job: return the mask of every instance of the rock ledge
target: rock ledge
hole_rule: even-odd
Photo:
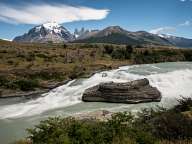
[[[148,79],[144,78],[146,79],[142,79],[129,82],[125,83],[116,83],[112,82],[108,83],[102,83],[96,86],[90,88],[86,90],[85,91],[82,97],[82,100],[86,102],[102,102],[121,103],[134,104],[138,103],[151,102],[157,102],[161,101],[161,94],[157,88],[150,86]]]

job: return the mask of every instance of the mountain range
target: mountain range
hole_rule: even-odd
[[[102,30],[87,30],[83,28],[80,30],[75,30],[74,34],[70,33],[67,29],[60,25],[54,22],[50,22],[52,23],[47,23],[37,26],[36,26],[28,31],[28,32],[21,36],[15,37],[13,41],[18,42],[30,42],[45,43],[50,42],[57,43],[66,42],[87,43],[105,43],[120,44],[141,45],[146,44],[165,45],[181,47],[192,47],[192,39],[183,38],[170,35],[161,34],[161,35],[154,34],[144,31],[131,32],[124,29],[119,26],[111,26],[106,28]]]

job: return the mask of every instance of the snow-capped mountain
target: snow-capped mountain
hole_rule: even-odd
[[[168,34],[160,34],[157,36],[159,36],[166,39],[174,45],[180,47],[192,47],[192,39],[185,38],[183,37],[179,37]]]
[[[37,42],[44,43],[52,41],[54,43],[66,42],[74,40],[74,37],[67,29],[60,25],[55,22],[49,22],[51,23],[46,23],[35,27],[29,30],[29,32],[21,36],[16,37],[13,41],[20,42]]]
[[[13,40],[3,38],[2,40],[6,41],[10,41],[11,42]]]
[[[171,45],[179,47],[192,47],[192,39],[188,39],[186,38],[163,34],[155,34],[144,31],[131,32],[124,29],[119,26],[111,26],[106,28],[102,30],[86,30],[85,28],[79,29],[81,30],[76,29],[73,35],[67,29],[60,25],[55,22],[50,22],[52,23],[46,23],[35,27],[29,30],[29,32],[21,36],[16,37],[13,41],[20,42],[28,42],[45,43],[50,42],[50,41],[54,43],[71,42],[95,43],[103,43],[124,44],[130,44],[134,45],[143,44],[148,44],[167,45]]]

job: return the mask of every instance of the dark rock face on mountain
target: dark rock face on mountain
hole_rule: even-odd
[[[149,85],[149,81],[146,79],[142,79],[140,80],[136,80],[131,82],[123,83],[112,83],[114,82],[108,83],[102,83],[98,85],[93,87],[86,90],[85,91],[82,97],[82,100],[86,102],[103,102],[122,103],[133,104],[137,103],[152,102],[159,102],[161,99],[161,94],[158,90],[158,89],[153,87]]]
[[[21,36],[16,37],[13,41],[18,42],[31,42],[44,43],[51,42],[55,43],[66,42],[74,40],[74,37],[68,30],[56,23],[47,23],[39,26],[37,26],[33,28],[27,33]]]
[[[167,45],[171,45],[171,43],[166,39],[157,35],[149,33],[144,31],[132,32],[125,30],[118,26],[112,26],[104,29],[105,30],[98,31],[86,37],[83,38],[85,39],[77,39],[75,42],[95,43],[105,43],[122,44],[129,44],[133,45],[144,44],[150,44]]]

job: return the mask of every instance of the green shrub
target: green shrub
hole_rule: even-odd
[[[133,53],[133,46],[129,45],[127,45],[126,48],[126,52],[130,54]]]
[[[0,76],[0,86],[4,86],[8,81],[5,76]]]
[[[34,80],[28,80],[23,79],[19,80],[7,81],[8,82],[4,84],[5,87],[11,89],[19,89],[23,91],[27,91],[34,90],[34,88],[38,87],[39,85],[38,81]]]
[[[122,60],[126,59],[130,59],[132,55],[133,51],[133,47],[129,45],[127,46],[125,47],[127,48],[120,48],[112,51],[111,56],[113,59],[122,59]]]
[[[185,58],[185,60],[188,61],[192,61],[192,50],[185,50],[183,51]]]
[[[32,143],[37,144],[53,144],[91,144],[152,144],[159,143],[163,140],[169,141],[170,139],[175,141],[183,139],[191,142],[192,134],[192,120],[187,118],[181,113],[174,110],[178,107],[176,106],[169,110],[159,107],[154,110],[150,109],[146,109],[139,113],[136,117],[129,113],[115,113],[108,121],[104,122],[92,120],[76,120],[70,117],[66,118],[57,117],[42,121],[32,129],[28,129],[29,139]],[[191,105],[190,100],[183,99],[180,105]]]
[[[158,137],[166,139],[180,139],[191,138],[192,136],[192,132],[191,134],[192,128],[192,121],[184,116],[183,114],[179,113],[173,113],[169,112],[171,113],[166,113],[160,116],[156,119],[155,120],[153,126],[154,124],[155,129],[154,134]]]
[[[18,86],[20,90],[25,91],[34,90],[35,87],[38,87],[38,81],[36,80],[17,80],[19,81],[15,81],[14,84]]]
[[[104,53],[109,54],[111,54],[112,53],[114,49],[112,45],[105,45],[104,48]]]
[[[177,112],[181,112],[190,111],[192,110],[192,98],[189,97],[187,98],[182,97],[182,98],[178,100],[179,104],[175,106],[174,110]]]
[[[51,69],[43,69],[45,70],[38,71],[34,73],[29,74],[27,77],[29,79],[35,79],[50,80],[54,79],[57,80],[62,80],[64,79],[64,75],[63,73],[53,69],[49,70]]]
[[[114,51],[113,51],[111,55],[113,59],[124,59],[124,54],[122,50],[116,50]]]

